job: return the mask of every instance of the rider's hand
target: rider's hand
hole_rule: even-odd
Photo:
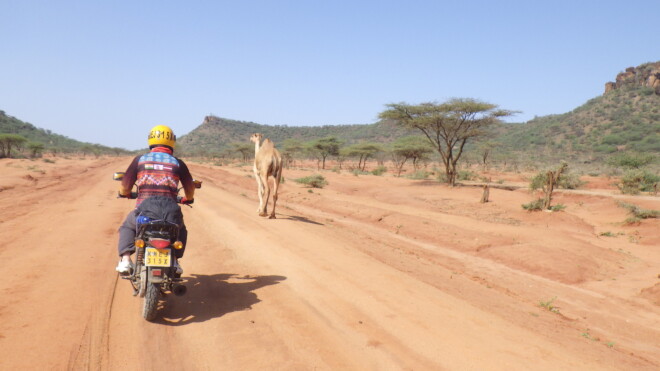
[[[120,192],[118,190],[118,193],[117,197],[120,198],[129,198],[129,196],[128,195],[124,195]]]
[[[194,203],[194,199],[189,200],[185,197],[181,197],[179,201],[180,203],[184,204],[189,205]]]

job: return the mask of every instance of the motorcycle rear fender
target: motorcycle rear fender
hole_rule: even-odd
[[[154,283],[161,283],[165,281],[168,275],[169,269],[170,268],[162,267],[147,267],[148,277],[148,281]],[[154,276],[153,274],[153,270],[156,269],[161,270],[162,274],[159,276]]]

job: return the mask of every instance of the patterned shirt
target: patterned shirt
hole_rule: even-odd
[[[135,157],[129,166],[123,179],[120,192],[123,194],[128,194],[135,183],[138,188],[138,196],[136,206],[140,204],[144,199],[154,196],[162,196],[169,197],[176,200],[178,193],[177,191],[179,182],[181,182],[185,192],[186,196],[189,200],[194,198],[194,186],[192,177],[185,163],[161,147],[156,147],[151,152]]]

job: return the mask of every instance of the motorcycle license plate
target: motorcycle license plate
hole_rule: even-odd
[[[145,253],[145,266],[168,267],[171,265],[171,249],[165,249],[161,250],[154,248],[147,247]]]

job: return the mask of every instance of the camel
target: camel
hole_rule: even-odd
[[[271,191],[271,187],[268,181],[269,177],[273,177],[273,204],[269,219],[275,219],[275,209],[278,196],[278,189],[282,174],[282,159],[279,152],[275,147],[273,142],[267,138],[262,141],[262,134],[255,133],[250,136],[250,141],[255,143],[255,157],[253,170],[258,186],[259,206],[257,211],[260,216],[267,216],[267,206]]]

